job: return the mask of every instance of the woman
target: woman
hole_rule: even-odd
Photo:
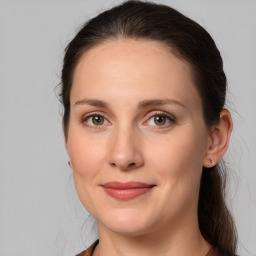
[[[104,256],[109,255],[163,255],[174,256],[192,255],[203,256],[218,255],[233,256],[236,252],[236,233],[232,218],[224,201],[224,182],[220,168],[221,160],[227,150],[232,127],[232,120],[229,112],[225,109],[226,79],[220,54],[212,38],[201,26],[170,7],[147,2],[135,1],[128,1],[100,14],[86,23],[66,48],[62,73],[62,100],[64,107],[63,125],[67,152],[70,158],[70,166],[73,170],[76,189],[82,204],[97,221],[99,238],[91,247],[78,255]]]

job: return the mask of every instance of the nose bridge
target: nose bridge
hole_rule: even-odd
[[[113,130],[109,147],[110,147],[109,154],[109,164],[110,164],[124,170],[126,169],[135,168],[139,167],[143,165],[143,159],[142,150],[139,143],[140,139],[139,140],[140,135],[138,130],[131,124],[124,123],[120,124]]]

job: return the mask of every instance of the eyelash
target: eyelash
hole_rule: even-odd
[[[176,122],[176,118],[173,116],[165,112],[161,111],[156,111],[158,112],[154,112],[154,114],[149,117],[146,122],[143,123],[148,123],[149,121],[150,120],[156,117],[162,117],[166,118],[167,122],[169,122],[169,124],[165,125],[167,124],[161,125],[152,125],[154,126],[158,129],[163,129],[169,127]]]
[[[98,129],[102,128],[102,125],[92,125],[88,124],[88,119],[96,116],[99,117],[105,118],[104,119],[104,121],[107,120],[104,115],[103,115],[99,113],[95,112],[96,113],[92,113],[89,115],[83,116],[81,120],[81,122],[85,124],[87,126],[91,128]],[[109,123],[111,122],[106,121]]]
[[[166,118],[167,122],[169,122],[169,124],[159,125],[154,125],[152,126],[156,126],[157,129],[162,129],[168,127],[169,127],[176,122],[176,118],[173,116],[165,112],[161,111],[157,112],[156,112],[147,119],[143,124],[147,123],[153,118],[161,116],[162,117]],[[91,128],[98,129],[103,128],[101,127],[105,124],[99,125],[94,125],[88,124],[88,119],[94,117],[100,117],[104,119],[104,123],[106,120],[109,124],[110,123],[105,116],[99,113],[95,112],[96,113],[92,113],[89,115],[83,116],[81,120],[81,122],[85,124],[87,126]]]

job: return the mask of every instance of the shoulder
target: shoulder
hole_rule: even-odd
[[[91,246],[84,251],[83,251],[80,253],[75,256],[92,256],[92,254],[95,248],[99,242],[99,240],[96,240]]]

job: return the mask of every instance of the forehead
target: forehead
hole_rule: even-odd
[[[156,94],[160,97],[164,97],[168,96],[173,97],[182,101],[198,101],[195,103],[200,104],[200,99],[193,82],[192,73],[189,64],[176,57],[165,45],[159,42],[127,39],[119,39],[105,42],[92,48],[83,55],[77,66],[74,75],[71,96],[71,101],[80,97],[101,97],[112,96],[112,98],[129,96],[134,98],[135,92],[138,97],[151,98]]]

